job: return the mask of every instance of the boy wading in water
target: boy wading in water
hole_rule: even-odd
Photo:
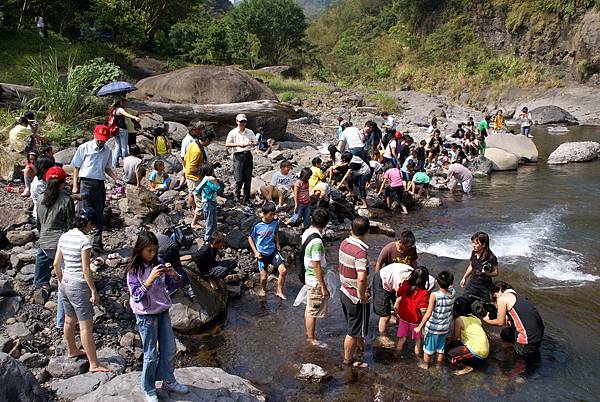
[[[279,276],[276,296],[286,301],[284,293],[286,271],[285,262],[280,252],[281,248],[279,241],[279,236],[278,232],[279,226],[279,220],[275,220],[276,206],[273,202],[268,202],[262,205],[262,219],[254,226],[251,235],[247,237],[249,244],[258,262],[258,266],[260,275],[260,288],[258,295],[262,298],[266,297],[266,286],[268,274],[268,266],[272,265],[278,269]]]

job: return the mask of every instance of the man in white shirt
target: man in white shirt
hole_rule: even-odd
[[[342,133],[338,148],[341,152],[347,149],[353,155],[357,156],[362,157],[364,153],[364,134],[359,128],[352,126],[348,126]]]
[[[251,150],[254,145],[256,145],[256,141],[254,132],[246,127],[247,121],[245,114],[237,114],[236,119],[237,127],[233,129],[228,133],[225,146],[232,149],[233,153],[233,162],[234,178],[236,183],[235,194],[238,199],[243,203],[247,203],[250,199],[251,183],[253,168],[253,158]],[[241,198],[241,192],[243,186],[244,192],[243,198]]]

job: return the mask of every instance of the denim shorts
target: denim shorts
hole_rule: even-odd
[[[275,252],[268,256],[261,255],[262,258],[258,260],[258,267],[260,271],[268,269],[268,266],[271,265],[277,269],[280,265],[286,263],[279,251],[275,251]]]

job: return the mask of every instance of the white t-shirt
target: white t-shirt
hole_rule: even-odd
[[[370,174],[370,167],[364,161],[364,160],[359,157],[354,155],[351,160],[349,164],[353,167],[360,165],[360,169],[352,169],[353,173],[363,176]]]
[[[64,263],[63,276],[74,281],[85,281],[82,264],[81,253],[84,251],[92,248],[92,242],[84,233],[77,229],[72,229],[60,236],[57,247],[62,251]]]
[[[521,121],[521,127],[530,127],[532,123],[532,118],[531,113],[527,113],[525,116],[521,115],[520,114],[519,118]]]
[[[384,123],[384,125],[388,127],[389,130],[395,130],[396,128],[396,123],[395,119],[391,116],[388,116],[387,120]]]
[[[141,159],[132,155],[130,155],[123,159],[123,170],[124,168],[123,181],[129,184],[137,184],[136,170],[142,161]]]
[[[272,185],[276,187],[282,187],[289,191],[291,189],[293,178],[292,174],[285,175],[280,172],[275,172],[272,177],[271,184]]]
[[[243,133],[240,132],[238,126],[229,132],[226,139],[226,143],[243,144],[249,144],[256,141],[254,132],[250,129],[246,128]],[[250,147],[234,147],[232,149],[233,153],[243,152],[250,151]]]
[[[355,148],[360,148],[364,146],[364,141],[363,143],[364,138],[360,130],[356,127],[351,126],[346,128],[342,133],[341,139],[346,143],[348,149]]]
[[[383,288],[386,292],[396,292],[402,283],[407,280],[414,268],[406,264],[398,263],[394,263],[386,266],[380,269],[379,273],[382,280],[382,284]]]
[[[188,146],[194,142],[195,142],[195,138],[188,133],[184,138],[182,141],[180,155],[182,159],[186,157],[185,156]]]
[[[396,147],[397,140],[395,139],[391,140],[390,140],[384,151],[384,158],[390,159],[393,157],[392,150],[393,149],[397,148]]]

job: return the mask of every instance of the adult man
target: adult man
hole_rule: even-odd
[[[392,137],[395,133],[397,128],[397,124],[394,117],[392,116],[387,112],[383,112],[382,111],[381,116],[384,120],[382,127],[386,132],[386,133],[391,135]]]
[[[30,137],[34,135],[29,125],[29,120],[23,116],[18,119],[17,123],[9,132],[9,146],[13,151],[22,153],[26,150]]]
[[[484,137],[487,137],[489,133],[489,131],[488,133],[489,125],[488,121],[490,117],[489,114],[485,113],[482,115],[482,119],[478,122],[477,129],[480,134]]]
[[[351,365],[358,368],[367,368],[367,364],[359,360],[354,361],[354,355],[357,348],[364,349],[365,338],[368,333],[368,324],[370,312],[370,290],[368,286],[368,246],[364,243],[370,226],[369,218],[358,216],[352,221],[351,235],[341,243],[339,250],[339,271],[341,284],[340,293],[342,308],[347,325],[347,334],[344,341],[344,365]]]
[[[188,133],[183,139],[181,143],[180,156],[182,162],[183,168],[178,175],[179,179],[179,183],[175,188],[175,190],[180,190],[186,182],[185,171],[185,156],[187,152],[189,145],[195,142],[199,136],[204,132],[205,126],[203,122],[199,120],[190,123],[188,127]]]
[[[195,193],[194,191],[200,183],[202,179],[200,172],[200,167],[204,164],[208,163],[208,158],[205,148],[211,143],[215,136],[213,132],[202,132],[195,139],[195,140],[187,146],[186,154],[184,158],[185,166],[185,175],[188,187],[188,203],[192,211],[193,217],[192,222],[196,222],[196,216],[201,213],[201,206],[202,204],[201,195]]]
[[[102,236],[103,226],[103,213],[105,205],[106,192],[105,191],[105,176],[107,175],[119,183],[119,181],[111,165],[111,150],[105,145],[109,138],[108,126],[104,125],[97,125],[94,130],[94,139],[80,145],[72,159],[71,164],[74,168],[73,175],[73,185],[72,190],[73,194],[81,193],[83,197],[81,207],[86,208],[92,208],[96,213],[96,220],[93,232],[94,236],[93,249],[94,253],[99,253],[103,252]]]
[[[234,178],[236,183],[235,194],[237,198],[243,204],[249,202],[250,198],[251,184],[253,165],[253,158],[251,148],[256,144],[254,132],[246,127],[247,121],[245,114],[237,114],[236,119],[237,127],[233,129],[228,133],[225,146],[232,149],[233,153],[233,162]],[[243,198],[241,198],[241,192],[243,186],[244,192]]]
[[[445,184],[449,183],[448,187],[452,190],[456,188],[460,185],[463,192],[467,194],[471,192],[473,181],[473,176],[470,170],[459,162],[451,163],[448,161],[443,162],[443,168],[447,174],[447,178],[439,183],[441,184]]]
[[[327,272],[327,265],[325,253],[325,248],[322,239],[323,233],[329,221],[329,214],[326,209],[318,208],[313,211],[311,218],[311,227],[302,234],[303,261],[305,272],[305,283],[307,287],[307,303],[305,313],[305,320],[307,340],[310,345],[320,347],[327,347],[324,343],[317,341],[315,336],[316,328],[316,320],[324,318],[326,313],[328,300],[330,296],[325,279]]]
[[[415,245],[415,237],[412,231],[408,230],[404,230],[396,240],[387,244],[381,251],[379,255],[375,266],[376,272],[388,265],[394,263],[400,263],[408,265],[416,269],[418,256]]]
[[[265,201],[269,202],[276,198],[278,202],[277,207],[278,212],[286,208],[285,199],[290,194],[293,181],[293,177],[290,173],[292,165],[289,160],[283,160],[280,164],[280,171],[273,174],[271,184],[265,185],[260,188],[260,192]]]
[[[364,149],[364,134],[357,127],[349,126],[343,130],[338,146],[338,148],[342,153],[346,148],[351,154],[356,156],[363,157]]]

